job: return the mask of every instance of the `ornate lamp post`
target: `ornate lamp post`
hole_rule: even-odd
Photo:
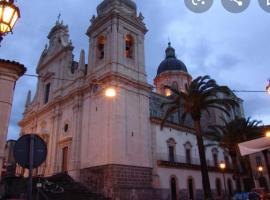
[[[3,163],[4,153],[4,149],[9,121],[12,104],[14,91],[16,82],[25,72],[26,68],[21,64],[13,61],[0,59],[0,108],[1,112],[0,119],[1,122],[0,127],[0,172],[1,174]],[[12,31],[15,24],[20,16],[19,8],[14,5],[14,0],[0,0],[0,43],[5,35]]]
[[[0,0],[0,42],[2,41],[3,37],[4,36],[10,32],[12,32],[12,30],[15,24],[20,16],[20,13],[19,8],[14,5],[14,0]]]
[[[219,165],[220,168],[222,172],[223,176],[224,187],[225,193],[225,199],[228,199],[227,193],[227,189],[226,185],[225,176],[226,164],[223,162],[222,161]]]

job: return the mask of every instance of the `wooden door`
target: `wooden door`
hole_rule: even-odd
[[[62,151],[62,172],[67,172],[68,168],[68,147],[64,147]]]

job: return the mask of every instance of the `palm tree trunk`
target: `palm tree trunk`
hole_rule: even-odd
[[[255,184],[254,180],[253,171],[251,166],[250,159],[249,155],[248,155],[244,157],[246,164],[248,172],[249,178],[250,179],[252,184],[252,188],[255,188]]]
[[[231,160],[232,158],[233,170],[233,177],[236,183],[236,188],[237,192],[241,192],[241,188],[240,175],[238,166],[236,153],[234,153],[230,152]]]
[[[205,147],[203,142],[203,138],[202,136],[200,120],[195,120],[194,123],[195,123],[196,135],[198,147],[200,159],[201,169],[202,178],[202,182],[204,194],[204,200],[212,200],[212,194],[211,190],[209,177],[208,173],[208,169],[206,161],[205,151]]]
[[[263,150],[262,152],[264,156],[265,163],[267,170],[269,179],[270,181],[270,167],[268,155],[268,148],[267,150]]]

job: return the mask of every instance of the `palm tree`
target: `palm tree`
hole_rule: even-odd
[[[165,86],[165,88],[170,89],[173,94],[169,97],[169,101],[162,104],[162,108],[166,107],[166,111],[161,124],[161,128],[162,128],[168,117],[174,113],[178,112],[179,109],[183,110],[183,114],[181,116],[183,122],[188,114],[193,120],[196,132],[196,136],[198,147],[200,159],[203,189],[204,193],[204,199],[208,200],[212,199],[212,196],[209,178],[206,160],[205,152],[205,148],[202,135],[201,121],[202,113],[206,112],[210,115],[209,109],[213,108],[220,110],[229,115],[229,110],[238,104],[231,98],[221,98],[220,95],[230,96],[232,94],[228,87],[218,85],[215,80],[212,79],[208,76],[200,76],[195,79],[189,84],[185,86],[185,92],[177,90],[169,86]]]
[[[239,177],[240,172],[238,167],[237,160],[239,153],[238,144],[245,141],[256,138],[257,135],[260,130],[259,126],[261,122],[256,120],[251,120],[251,118],[241,118],[237,117],[229,122],[222,118],[224,125],[218,125],[210,126],[208,131],[204,133],[204,136],[211,140],[216,142],[213,144],[209,144],[206,146],[218,146],[222,148],[228,152],[231,157],[233,166],[234,180],[235,178],[237,188],[237,192],[240,192],[241,190],[240,175]],[[249,158],[244,159],[244,160],[248,167],[248,171],[251,178],[252,176],[252,170],[250,166]]]

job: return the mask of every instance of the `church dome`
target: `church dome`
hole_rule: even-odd
[[[157,75],[161,74],[162,72],[171,71],[182,71],[188,73],[186,65],[180,60],[176,58],[175,51],[175,49],[171,47],[171,43],[167,44],[169,45],[167,49],[166,50],[166,56],[165,60],[162,61],[159,66],[157,71]]]
[[[114,9],[118,6],[123,6],[129,9],[130,10],[134,11],[136,14],[137,8],[137,7],[135,2],[131,0],[105,0],[99,4],[97,8],[97,13],[100,14],[98,15],[103,14],[109,11],[110,10]]]

